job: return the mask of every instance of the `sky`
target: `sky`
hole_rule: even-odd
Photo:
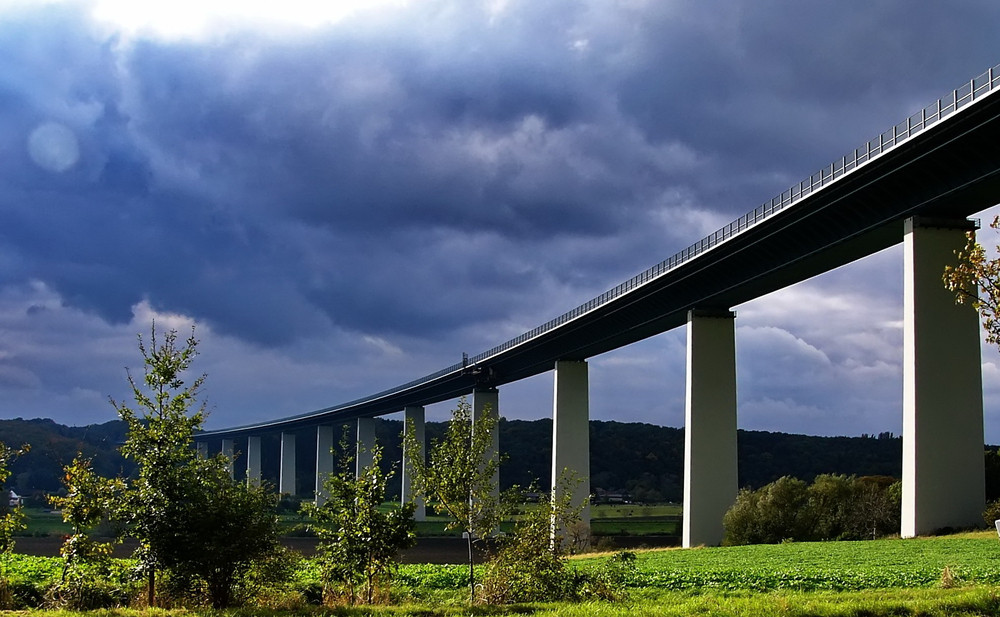
[[[201,340],[192,375],[206,373],[207,428],[225,428],[319,409],[375,393],[444,368],[552,319],[670,256],[786,189],[1000,61],[1000,5],[993,0],[813,2],[710,0],[444,0],[361,2],[72,1],[0,0],[0,418],[47,418],[78,426],[117,418],[108,398],[129,399],[126,369],[142,374],[137,335],[172,328]],[[737,307],[739,428],[823,435],[902,432],[902,250],[897,247]],[[681,328],[590,360],[591,418],[683,426],[686,332]],[[500,411],[507,418],[551,417],[551,373],[501,388]],[[987,442],[1000,444],[1000,354],[983,345]],[[450,402],[430,407],[430,420],[446,418]]]

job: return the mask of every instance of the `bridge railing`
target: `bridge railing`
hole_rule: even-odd
[[[1000,64],[954,90],[948,95],[927,106],[856,149],[732,222],[670,257],[593,299],[533,329],[484,352],[424,377],[373,395],[332,408],[350,407],[356,404],[390,395],[467,368],[554,329],[619,297],[675,268],[776,213],[792,205],[941,121],[976,100],[1000,87]]]
[[[933,125],[1000,86],[1000,64],[952,91],[951,95],[940,99],[870,140],[864,145],[788,189],[739,218],[665,260],[582,305],[532,330],[469,359],[470,364],[484,360],[551,330],[620,296],[673,269],[700,254],[813,193]]]

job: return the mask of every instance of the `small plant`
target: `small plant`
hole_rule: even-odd
[[[50,497],[51,504],[62,512],[63,520],[71,525],[71,534],[67,536],[60,551],[63,562],[61,578],[49,591],[48,598],[50,604],[75,610],[86,610],[111,607],[115,602],[115,594],[111,593],[107,582],[110,572],[112,544],[94,541],[91,533],[110,513],[114,500],[124,491],[124,482],[120,480],[109,480],[96,475],[92,470],[91,461],[78,454],[72,463],[64,468],[64,487],[67,495]]]
[[[386,513],[380,508],[385,498],[387,482],[395,473],[381,471],[382,448],[376,444],[371,451],[371,462],[357,477],[352,469],[353,457],[343,457],[341,471],[327,479],[323,485],[329,498],[320,506],[306,501],[301,510],[313,520],[308,527],[319,539],[320,562],[326,600],[342,594],[352,606],[360,596],[369,606],[381,596],[387,597],[390,584],[398,564],[398,551],[414,545],[414,503],[406,503]]]
[[[950,589],[956,587],[958,584],[958,578],[954,569],[949,566],[945,566],[943,569],[941,574],[940,587],[944,589]]]
[[[14,547],[14,534],[25,528],[23,512],[20,503],[12,507],[7,505],[5,495],[0,517],[0,608],[8,608],[12,602],[8,581],[10,560]],[[23,445],[20,449],[13,449],[0,441],[0,486],[4,486],[11,473],[9,467],[10,463],[19,456],[25,453],[31,448],[27,445]]]
[[[588,573],[581,593],[588,599],[611,601],[620,601],[626,598],[628,586],[635,580],[637,572],[637,555],[633,552],[625,550],[617,552],[609,558],[598,568]]]
[[[519,497],[518,486],[498,496],[494,492],[494,482],[501,460],[499,453],[492,452],[491,434],[497,429],[498,419],[486,410],[473,427],[471,404],[462,398],[453,412],[443,439],[432,441],[426,460],[422,445],[414,438],[415,432],[408,424],[403,433],[404,447],[408,461],[414,473],[413,492],[424,496],[425,501],[432,504],[436,513],[451,515],[446,530],[461,530],[468,543],[468,554],[470,602],[475,602],[475,573],[473,563],[473,543],[494,534],[499,528],[501,521],[512,512]]]
[[[1000,498],[989,503],[988,503],[983,513],[983,518],[988,527],[992,528],[995,527],[995,522],[1000,519]]]
[[[522,602],[577,599],[580,587],[576,574],[567,567],[567,556],[573,548],[572,530],[578,527],[584,504],[572,504],[573,487],[581,481],[565,469],[558,480],[557,488],[550,492],[540,492],[539,506],[527,510],[516,522],[512,533],[500,540],[498,551],[486,566],[483,584],[482,600],[492,604],[508,604]]]

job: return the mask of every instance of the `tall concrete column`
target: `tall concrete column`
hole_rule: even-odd
[[[317,425],[316,467],[314,497],[316,505],[320,506],[327,501],[329,496],[324,487],[325,480],[334,472],[333,448],[334,444],[334,427],[327,425]]]
[[[737,464],[737,413],[735,345],[735,314],[730,311],[689,311],[688,318],[683,521],[682,546],[719,545],[724,536],[723,516],[735,501],[738,489]]]
[[[362,417],[357,420],[356,474],[359,478],[363,470],[371,465],[373,460],[372,451],[376,441],[375,434],[375,419],[368,417]]]
[[[247,466],[246,477],[248,485],[256,486],[260,486],[261,482],[261,438],[258,436],[249,436],[247,440]]]
[[[488,414],[494,418],[496,427],[492,433],[492,445],[486,454],[487,459],[498,456],[499,450],[499,394],[497,388],[476,388],[473,393],[472,413],[473,431],[480,420]],[[493,496],[498,497],[500,493],[499,472],[498,468],[493,480]]]
[[[228,472],[231,479],[235,478],[234,461],[235,444],[233,439],[222,439],[221,446],[221,453],[228,460],[227,467]]]
[[[953,294],[943,287],[942,276],[945,265],[956,263],[954,251],[964,248],[966,232],[975,228],[970,221],[937,221],[908,219],[905,224],[904,251],[903,481],[901,536],[911,537],[945,527],[963,527],[981,524],[981,513],[984,508],[984,435],[980,335],[977,313],[969,304],[957,305]]]
[[[552,488],[554,497],[558,499],[560,494],[559,480],[565,469],[580,482],[571,487],[572,497],[571,504],[575,507],[587,502],[590,492],[589,403],[589,391],[588,368],[586,361],[557,361],[555,365],[554,382],[552,461]],[[581,513],[581,521],[589,530],[590,522],[590,510],[588,502]]]
[[[414,520],[419,521],[426,521],[426,504],[421,496],[414,496],[412,487],[413,479],[413,468],[409,461],[409,454],[404,448],[402,467],[402,483],[401,492],[403,504],[413,499],[415,505]],[[420,445],[420,453],[426,455],[425,421],[425,410],[423,406],[406,406],[404,410],[404,430],[409,431],[412,426],[414,439]]]
[[[295,434],[282,431],[280,441],[279,494],[296,495],[296,449]]]

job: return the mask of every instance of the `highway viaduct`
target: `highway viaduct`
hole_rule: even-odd
[[[295,430],[316,427],[316,498],[322,500],[321,482],[332,470],[333,426],[357,419],[359,452],[372,442],[374,417],[402,411],[423,440],[424,406],[471,394],[474,420],[484,413],[498,414],[500,386],[552,370],[554,377],[552,477],[567,468],[589,477],[588,358],[682,326],[687,326],[683,546],[719,544],[723,536],[722,517],[737,494],[737,393],[734,307],[902,242],[904,246],[903,452],[902,536],[909,537],[942,528],[977,525],[984,504],[983,413],[980,335],[977,315],[969,305],[957,305],[941,283],[943,270],[977,224],[968,218],[1000,201],[1000,65],[966,83],[835,162],[697,243],[570,312],[485,352],[410,383],[354,401],[291,417],[197,434],[200,448],[209,439],[221,440],[223,451],[232,456],[237,440],[246,447],[248,481],[260,481],[260,435],[281,432],[279,491],[294,493]],[[403,465],[403,491],[408,493],[409,470]],[[574,497],[582,501],[588,489],[585,481]]]

